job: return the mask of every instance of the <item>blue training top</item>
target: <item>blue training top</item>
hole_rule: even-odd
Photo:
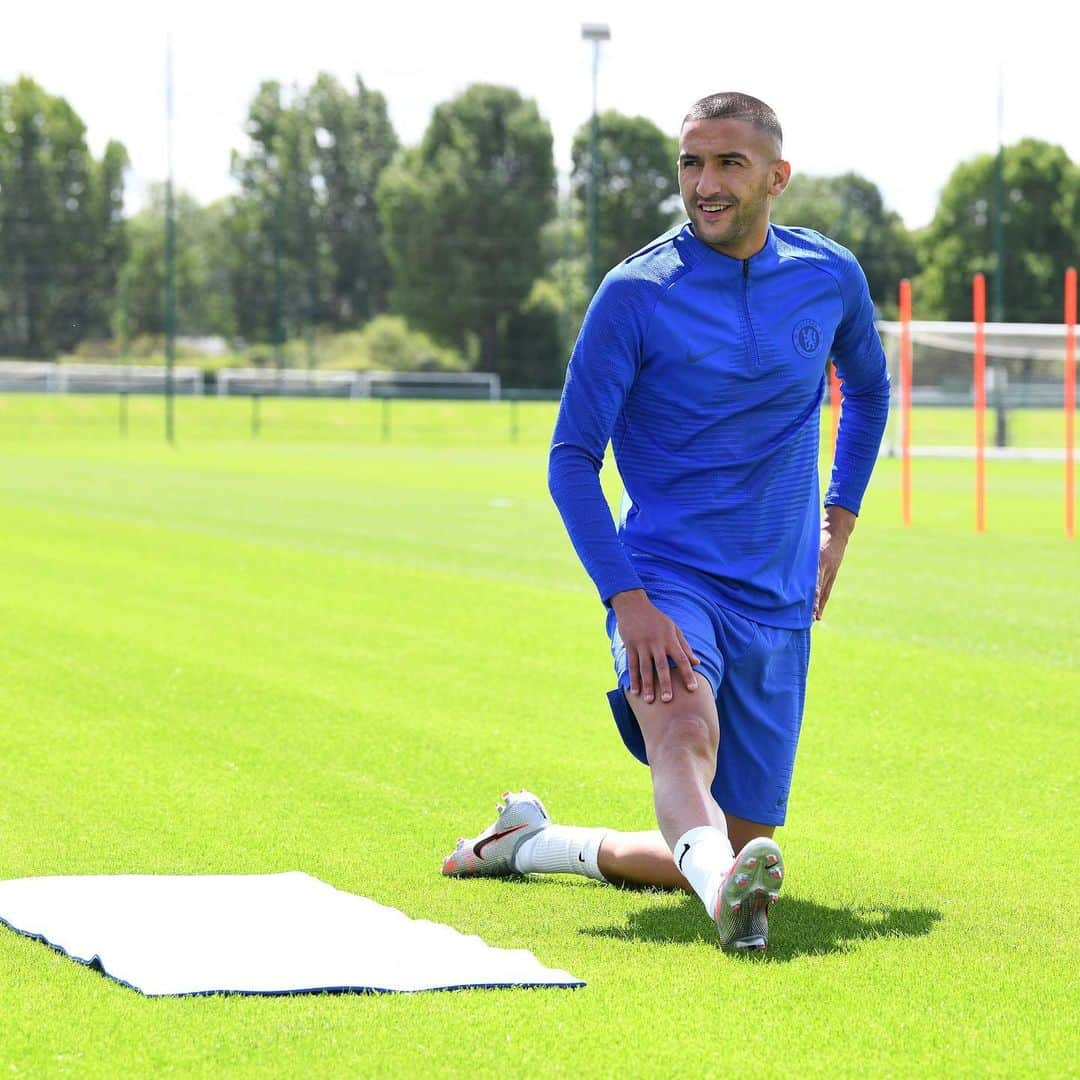
[[[719,603],[766,625],[799,629],[812,623],[820,531],[818,466],[820,408],[830,354],[842,381],[843,409],[830,485],[824,501],[858,513],[888,417],[889,381],[865,277],[852,253],[813,230],[770,226],[764,248],[747,260],[731,259],[699,241],[688,223],[662,236],[609,272],[589,306],[568,367],[549,460],[549,486],[575,548],[605,603],[617,592],[643,587],[634,562],[691,570]],[[598,476],[609,438],[625,489],[623,518],[616,532]]]

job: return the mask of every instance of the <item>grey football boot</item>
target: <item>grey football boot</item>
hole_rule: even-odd
[[[460,838],[455,849],[443,862],[442,873],[448,876],[507,876],[517,872],[514,867],[514,856],[523,843],[534,836],[549,823],[547,812],[537,796],[523,790],[516,793],[503,793],[504,803],[497,805],[498,816],[495,823],[474,839]]]
[[[777,844],[769,838],[761,837],[752,840],[739,852],[720,889],[714,914],[722,948],[731,951],[766,950],[768,942],[768,908],[777,902],[784,874],[783,857]]]

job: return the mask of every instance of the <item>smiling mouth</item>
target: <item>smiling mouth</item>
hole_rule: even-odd
[[[712,217],[717,216],[730,209],[734,206],[734,202],[712,201],[710,202],[698,202],[698,209],[704,214]]]

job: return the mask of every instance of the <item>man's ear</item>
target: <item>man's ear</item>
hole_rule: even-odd
[[[770,188],[770,195],[775,196],[781,195],[787,187],[790,181],[791,173],[791,166],[789,162],[781,159],[776,161],[773,166],[772,182]]]

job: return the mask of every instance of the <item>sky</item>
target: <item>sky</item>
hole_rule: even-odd
[[[139,209],[148,184],[167,175],[165,43],[172,42],[174,87],[174,174],[176,186],[205,203],[231,192],[230,151],[243,148],[246,110],[262,80],[307,87],[321,70],[350,85],[356,76],[385,95],[393,123],[403,144],[418,143],[434,107],[476,81],[510,85],[534,100],[553,130],[557,168],[568,173],[572,136],[592,110],[592,46],[581,40],[582,22],[607,22],[612,38],[602,46],[598,82],[599,107],[647,117],[674,134],[690,103],[717,90],[743,90],[774,106],[785,130],[785,154],[796,172],[827,176],[855,170],[876,183],[890,206],[913,228],[929,223],[940,191],[958,162],[997,146],[999,84],[1004,88],[1001,131],[1007,144],[1027,135],[1058,143],[1080,163],[1076,68],[1080,3],[1056,0],[865,3],[842,0],[667,4],[601,0],[402,2],[195,0],[172,4],[123,0],[80,2],[6,0],[0,40],[0,84],[26,74],[69,102],[86,123],[89,146],[98,155],[110,137],[124,143],[130,155],[128,209]]]

